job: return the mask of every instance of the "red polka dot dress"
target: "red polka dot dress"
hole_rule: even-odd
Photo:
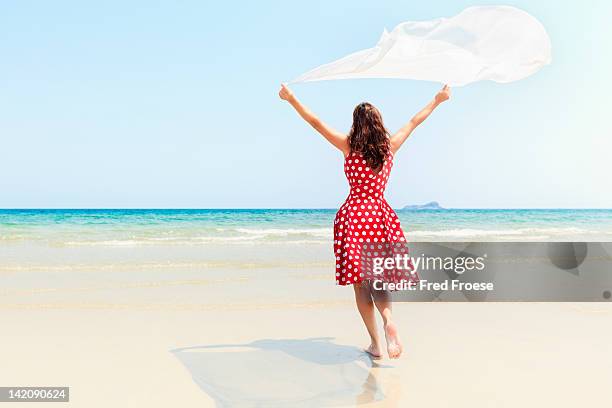
[[[408,256],[406,240],[397,215],[384,198],[384,193],[393,163],[393,154],[389,154],[382,167],[377,173],[370,169],[361,154],[354,152],[345,157],[344,170],[350,186],[349,196],[337,212],[334,222],[334,251],[336,263],[336,284],[341,285],[348,285],[361,282],[365,280],[377,279],[389,282],[418,282],[418,276]],[[397,254],[408,260],[408,264],[397,264],[381,272],[373,269],[372,258],[396,258]]]

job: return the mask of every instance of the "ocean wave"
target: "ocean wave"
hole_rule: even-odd
[[[480,237],[505,237],[505,236],[538,238],[554,236],[569,236],[593,234],[601,234],[601,232],[574,227],[570,227],[556,228],[552,227],[542,228],[533,227],[531,228],[503,229],[476,229],[470,228],[460,229],[407,231],[407,237],[459,237],[463,238]]]
[[[318,239],[284,240],[285,241],[277,240],[273,241],[267,240],[265,236],[255,237],[201,237],[185,239],[159,240],[152,239],[134,240],[103,240],[63,241],[54,242],[55,245],[72,247],[83,246],[129,247],[162,245],[183,246],[196,246],[208,244],[262,244],[260,243],[297,245],[320,244],[329,241],[331,242],[331,237],[327,240]]]
[[[93,233],[87,233],[80,231],[56,232],[48,229],[44,234],[5,234],[1,236],[0,245],[10,245],[30,241],[60,247],[130,247],[153,246],[195,246],[218,245],[298,245],[331,244],[334,235],[331,228],[298,227],[294,228],[256,228],[250,227],[243,227],[176,230],[157,229],[152,231],[148,230],[98,230]],[[541,226],[514,228],[505,226],[501,228],[460,228],[411,230],[408,225],[405,231],[408,241],[418,242],[435,241],[500,241],[521,240],[538,241],[555,240],[595,240],[606,241],[612,238],[612,231],[590,229],[573,226]]]
[[[266,236],[266,235],[273,236],[305,235],[309,235],[321,237],[327,237],[334,231],[330,228],[243,228],[225,229],[219,228],[218,231],[223,232],[230,232],[234,231],[238,233],[253,235]]]

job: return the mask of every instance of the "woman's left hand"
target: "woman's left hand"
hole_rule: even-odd
[[[289,101],[294,96],[292,91],[284,84],[281,84],[281,89],[279,92],[279,97],[284,100]]]

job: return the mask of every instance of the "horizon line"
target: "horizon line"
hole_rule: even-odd
[[[46,210],[68,211],[79,210],[334,210],[338,210],[337,208],[327,207],[0,207],[0,211]],[[397,211],[407,210],[416,211],[434,211],[457,210],[612,210],[612,207],[443,207],[435,209],[404,209],[403,207],[397,208],[392,208]]]

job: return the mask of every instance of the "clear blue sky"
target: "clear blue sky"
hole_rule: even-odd
[[[292,79],[308,69],[375,44],[384,26],[390,29],[402,21],[450,16],[475,3],[464,1],[349,1],[326,2],[126,1],[27,1],[5,2],[0,7],[0,136],[3,145],[0,163],[0,207],[337,207],[349,192],[341,168],[342,157],[277,98],[278,82]],[[398,155],[387,196],[393,206],[436,200],[449,207],[612,207],[610,93],[612,8],[607,1],[549,1],[508,1],[536,16],[546,26],[553,43],[553,63],[528,79],[511,84],[479,83],[455,90],[453,98],[417,130]],[[355,80],[299,84],[293,89],[317,114],[340,129],[349,130],[353,106],[364,99],[378,105],[390,130],[396,130],[433,96],[438,84],[402,80]]]

